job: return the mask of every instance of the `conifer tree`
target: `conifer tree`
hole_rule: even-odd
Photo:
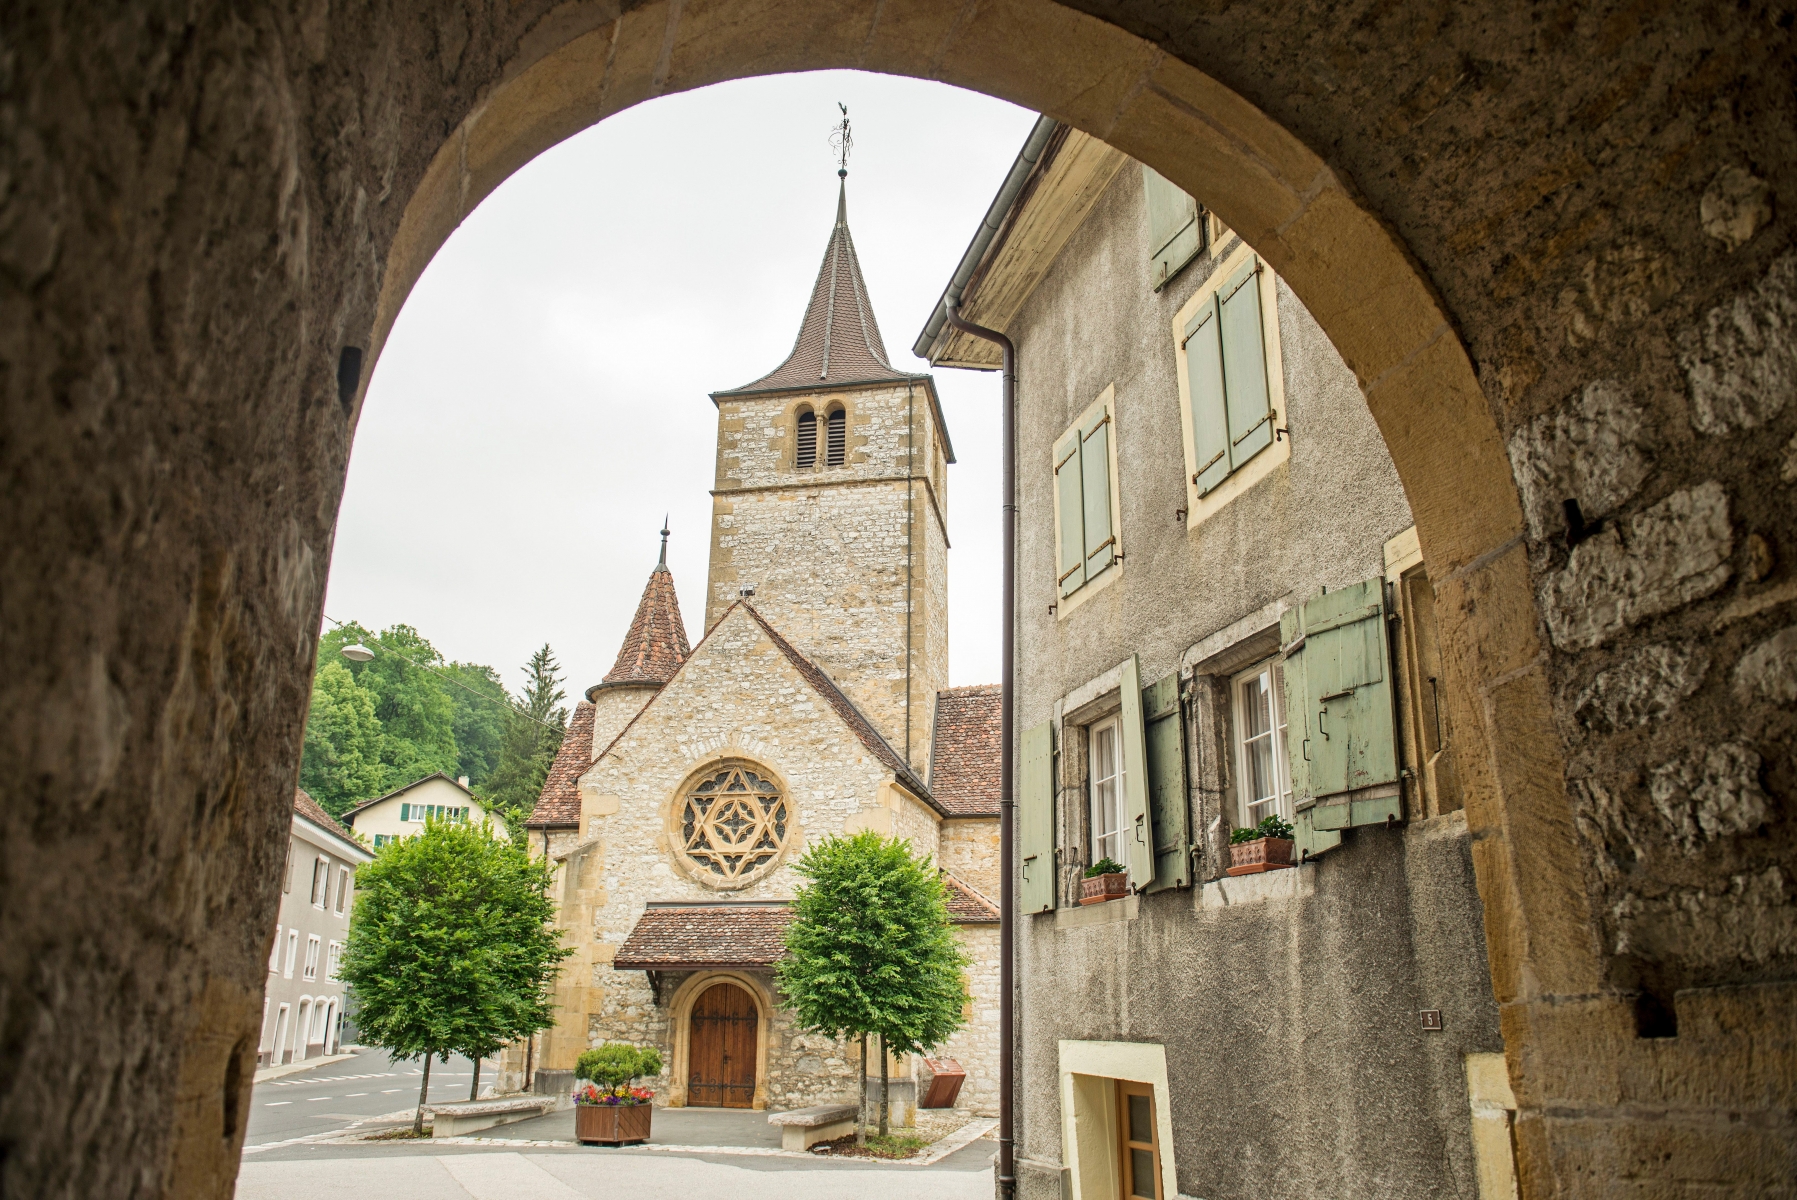
[[[522,823],[533,809],[563,739],[568,718],[559,665],[548,643],[533,654],[526,665],[527,681],[517,708],[506,713],[505,733],[496,765],[483,795],[490,809],[505,820],[515,839],[522,839]]]
[[[424,1058],[425,1068],[413,1130],[421,1134],[431,1059],[458,1051],[477,1057],[554,1025],[552,990],[562,960],[572,953],[552,926],[551,867],[546,861],[532,862],[522,850],[486,826],[429,819],[422,834],[390,843],[357,871],[356,899],[341,972],[357,1000],[356,1020],[362,1039],[404,1059]]]
[[[887,1136],[890,1105],[885,1053],[919,1054],[939,1046],[963,1024],[963,973],[968,960],[950,924],[946,889],[928,859],[913,858],[909,842],[866,830],[846,838],[828,838],[814,845],[794,869],[810,881],[795,892],[784,958],[777,969],[777,980],[800,1027],[841,1039],[863,1038],[860,1127],[865,1127],[867,1080],[865,1038],[871,1033],[880,1039],[882,1084],[878,1133]]]

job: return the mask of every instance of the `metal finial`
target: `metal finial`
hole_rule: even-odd
[[[846,167],[853,145],[850,122],[847,106],[839,102],[842,118],[839,124],[833,126],[830,141],[839,163],[838,178],[846,178]]]
[[[667,545],[670,532],[668,515],[664,515],[664,526],[660,532],[662,541],[659,566],[666,568]]]

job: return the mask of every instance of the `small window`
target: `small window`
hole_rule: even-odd
[[[801,469],[807,469],[815,466],[817,457],[817,417],[815,411],[805,408],[798,413],[796,427],[796,439],[795,466]]]
[[[285,978],[291,978],[295,969],[298,952],[299,931],[289,929],[285,962],[283,973]]]
[[[1123,834],[1124,824],[1124,764],[1120,722],[1114,719],[1092,727],[1089,735],[1091,863],[1108,857],[1119,864],[1127,863]]]
[[[293,844],[290,840],[287,850],[287,854],[282,874],[283,882],[283,892],[288,894],[291,890],[293,866],[292,862],[293,852]]]
[[[336,895],[335,912],[340,915],[345,911],[350,883],[351,873],[349,867],[339,867],[338,880]]]
[[[839,467],[844,465],[846,454],[846,411],[838,406],[830,411],[827,418],[827,467]]]
[[[1270,660],[1236,677],[1232,684],[1237,768],[1237,790],[1239,825],[1253,827],[1272,814],[1292,819],[1292,802],[1287,759],[1283,673],[1281,666]]]
[[[339,976],[340,964],[343,942],[333,940],[328,943],[326,963],[326,981],[335,982]]]
[[[303,978],[308,981],[316,981],[321,940],[317,935],[309,935],[307,941]]]
[[[385,846],[390,841],[394,839],[391,836],[382,834],[375,834],[373,837],[373,846],[377,850]]]
[[[278,972],[279,968],[282,944],[283,927],[278,924],[271,952],[268,969],[270,973]]]
[[[1114,474],[1114,442],[1111,391],[1108,387],[1099,401],[1056,441],[1052,458],[1055,475],[1055,516],[1057,528],[1057,594],[1064,599],[1101,575],[1121,557],[1113,492]]]
[[[315,860],[311,897],[312,906],[322,909],[326,906],[330,877],[330,859],[325,856],[320,856]]]
[[[1118,1096],[1120,1152],[1123,1169],[1123,1195],[1130,1200],[1162,1200],[1161,1179],[1156,1117],[1152,1087],[1148,1084],[1129,1081],[1118,1081]]]

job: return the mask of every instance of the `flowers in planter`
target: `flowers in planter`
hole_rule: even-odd
[[[629,1106],[652,1104],[652,1089],[633,1086],[637,1078],[661,1073],[663,1066],[659,1052],[655,1047],[641,1048],[622,1043],[609,1043],[582,1053],[577,1060],[575,1071],[577,1082],[573,1095],[575,1104]]]
[[[1232,846],[1264,838],[1292,839],[1294,833],[1293,826],[1275,813],[1263,818],[1257,826],[1232,829],[1230,840]]]
[[[1086,868],[1083,876],[1088,879],[1110,874],[1121,874],[1126,873],[1126,868],[1107,856]]]

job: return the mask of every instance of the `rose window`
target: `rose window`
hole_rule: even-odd
[[[777,784],[745,765],[730,765],[699,781],[687,794],[682,807],[680,831],[684,853],[713,885],[725,886],[744,882],[777,857],[785,844],[789,822],[787,804]]]

